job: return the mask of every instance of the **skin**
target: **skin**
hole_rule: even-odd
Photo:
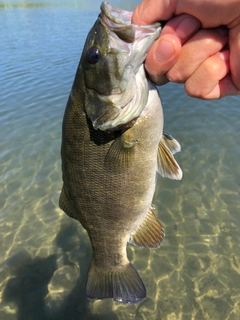
[[[229,95],[238,95],[240,92],[240,1],[232,0],[227,1],[217,0],[143,0],[136,8],[133,14],[132,23],[141,25],[153,23],[157,21],[161,21],[168,20],[161,33],[161,35],[149,51],[145,63],[146,69],[152,81],[160,85],[164,84],[169,81],[180,83],[184,83],[186,93],[191,96],[204,99],[214,99],[223,97]]]

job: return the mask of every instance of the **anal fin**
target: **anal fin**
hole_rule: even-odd
[[[129,243],[139,246],[151,248],[159,248],[162,243],[164,239],[165,235],[164,229],[160,222],[152,211],[152,207],[148,211],[147,215],[144,220],[138,228],[136,232],[132,234],[129,240]]]

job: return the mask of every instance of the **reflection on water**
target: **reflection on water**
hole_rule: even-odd
[[[51,7],[58,6],[65,7],[63,6],[77,7],[81,9],[87,9],[90,11],[94,11],[99,12],[99,8],[102,1],[100,0],[93,0],[89,1],[81,0],[37,0],[28,1],[12,0],[3,0],[1,1],[0,2],[0,9],[22,8]],[[109,2],[113,5],[120,8],[124,8],[126,10],[132,11],[136,6],[139,2],[140,1],[134,0],[130,1],[126,0],[114,0],[110,1],[107,2]]]
[[[145,282],[149,297],[138,305],[123,305],[110,301],[90,301],[85,298],[84,289],[87,270],[91,257],[91,249],[86,233],[78,223],[65,215],[58,207],[58,199],[61,187],[60,146],[62,117],[85,37],[98,14],[100,1],[94,0],[91,9],[89,2],[51,1],[32,2],[1,1],[0,19],[3,32],[0,33],[1,53],[0,68],[3,72],[1,78],[0,139],[0,208],[0,244],[1,248],[0,267],[0,319],[21,320],[64,319],[146,319],[150,320],[161,319],[175,320],[196,319],[238,319],[240,310],[240,261],[239,248],[240,170],[239,161],[240,151],[238,147],[240,110],[238,97],[231,97],[218,101],[207,102],[186,97],[181,86],[169,84],[160,89],[164,106],[165,128],[181,143],[182,152],[176,156],[184,172],[184,179],[180,182],[159,178],[154,202],[160,219],[165,226],[166,236],[161,249],[151,250],[129,246],[128,254]],[[111,1],[117,6],[129,9],[129,2]],[[132,9],[137,1],[131,1]]]

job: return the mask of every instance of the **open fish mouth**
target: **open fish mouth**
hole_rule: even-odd
[[[100,17],[102,21],[111,32],[110,39],[110,48],[120,50],[124,50],[124,46],[129,53],[132,48],[133,41],[139,42],[145,38],[154,37],[154,39],[149,46],[146,44],[150,41],[144,41],[144,45],[147,46],[144,52],[145,52],[158,37],[161,30],[161,26],[158,22],[152,25],[137,26],[131,23],[131,20],[133,12],[128,11],[116,8],[110,4],[106,1],[103,1],[100,7],[101,9]],[[122,40],[121,44],[118,40]]]
[[[100,21],[109,32],[108,34],[109,38],[109,53],[115,55],[118,62],[114,66],[110,71],[113,75],[118,73],[118,79],[114,79],[110,94],[98,93],[98,99],[101,106],[105,105],[101,113],[98,109],[94,116],[90,117],[95,129],[106,130],[111,130],[129,123],[134,119],[139,117],[145,106],[148,98],[149,84],[145,72],[143,64],[147,53],[150,47],[159,36],[161,29],[160,23],[156,23],[152,25],[139,26],[131,23],[132,13],[127,11],[116,8],[105,1],[101,4],[101,12],[99,16]],[[106,111],[107,105],[111,109]]]
[[[116,8],[106,1],[103,1],[100,7],[101,11],[101,14],[104,14],[105,18],[105,19],[109,19],[110,22],[117,24],[129,24],[131,23],[132,13],[134,12],[124,11],[126,10]]]

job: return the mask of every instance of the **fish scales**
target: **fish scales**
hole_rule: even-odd
[[[123,230],[126,234],[125,239],[135,230],[139,224],[139,213],[145,214],[151,204],[152,197],[155,189],[156,170],[151,169],[157,166],[157,157],[149,157],[149,154],[157,153],[158,144],[162,134],[162,124],[159,120],[162,116],[162,112],[158,105],[154,108],[151,107],[152,116],[148,113],[148,120],[144,122],[140,119],[136,122],[134,127],[128,130],[134,130],[134,137],[140,141],[137,145],[134,156],[134,161],[126,168],[109,168],[106,162],[106,156],[117,134],[100,131],[96,131],[87,120],[84,112],[78,112],[78,104],[74,104],[70,96],[70,113],[66,112],[63,135],[64,158],[63,165],[63,175],[67,174],[67,178],[63,177],[64,183],[64,188],[71,191],[71,198],[76,208],[82,212],[78,219],[87,230],[94,225],[94,232],[99,240],[101,232],[104,238],[111,242],[122,242],[122,236]],[[113,221],[115,230],[111,230],[106,235],[106,229],[112,226]],[[151,130],[152,126],[159,128],[157,137],[155,131]],[[141,137],[145,137],[144,144],[141,145]],[[96,227],[99,223],[99,228],[96,233]],[[98,246],[102,245],[101,241],[98,241]],[[115,234],[119,229],[120,235]],[[141,122],[138,127],[138,121]],[[93,212],[90,216],[89,212]]]
[[[180,145],[168,134],[163,133],[163,116],[161,103],[155,86],[146,77],[143,64],[148,49],[158,36],[160,31],[159,25],[140,27],[131,25],[131,13],[114,8],[105,1],[101,6],[101,14],[88,35],[69,98],[63,121],[62,144],[61,154],[62,158],[63,185],[60,200],[60,206],[69,216],[78,220],[87,231],[91,242],[93,258],[89,269],[85,295],[92,299],[112,298],[123,303],[137,303],[146,297],[146,289],[136,270],[127,258],[126,250],[127,242],[146,247],[159,247],[164,237],[164,229],[152,211],[152,199],[155,191],[157,171],[164,176],[181,179],[181,170],[172,156],[174,152],[180,151]],[[137,87],[137,91],[131,89]]]

